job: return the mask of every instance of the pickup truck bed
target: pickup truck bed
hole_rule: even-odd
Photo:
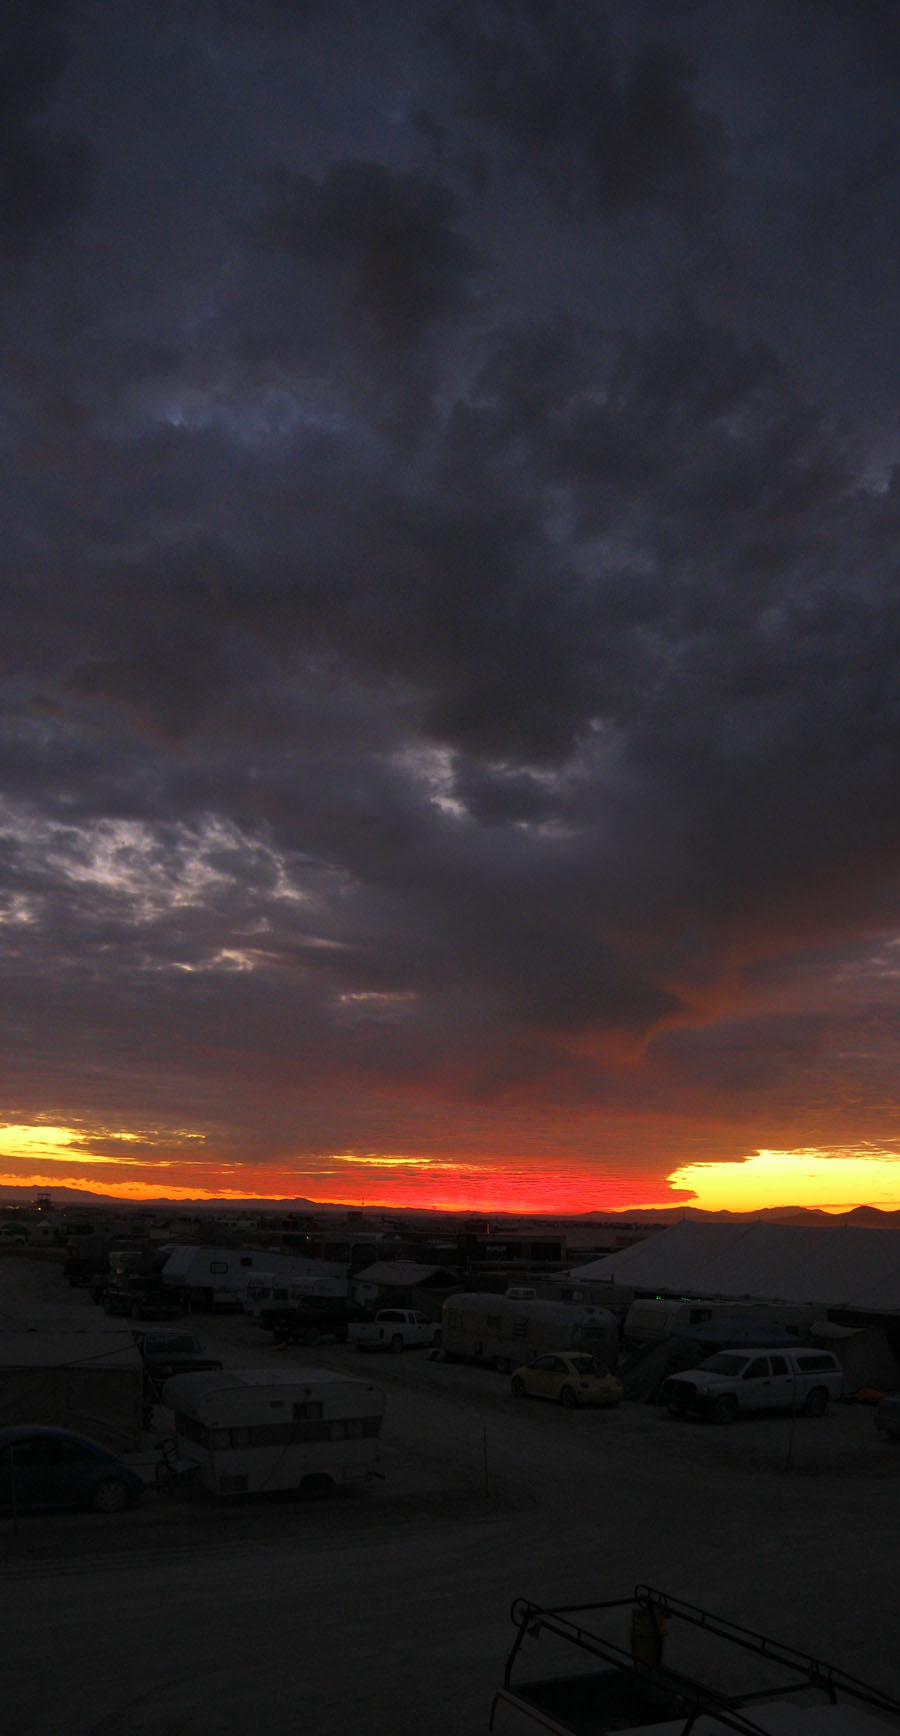
[[[359,1350],[381,1350],[398,1352],[413,1346],[433,1346],[440,1343],[441,1333],[440,1326],[416,1310],[386,1309],[378,1312],[373,1320],[353,1323],[348,1328],[348,1340]]]

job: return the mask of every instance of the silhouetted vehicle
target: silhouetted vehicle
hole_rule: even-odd
[[[900,1393],[890,1393],[884,1395],[879,1401],[875,1411],[875,1426],[893,1440],[900,1440]]]
[[[0,1506],[6,1511],[87,1508],[102,1512],[117,1512],[137,1501],[145,1485],[137,1474],[126,1464],[88,1437],[60,1428],[24,1424],[0,1428]]]
[[[101,1278],[108,1284],[111,1277],[107,1254],[87,1253],[89,1254],[72,1254],[66,1257],[63,1266],[63,1275],[67,1282],[74,1287],[89,1287]]]
[[[176,1332],[135,1332],[135,1341],[142,1358],[145,1375],[156,1387],[175,1374],[222,1370],[222,1361],[208,1355],[202,1343],[191,1334]]]
[[[269,1308],[261,1318],[272,1332],[275,1343],[302,1343],[312,1347],[324,1338],[331,1337],[343,1342],[348,1339],[348,1326],[367,1317],[365,1312],[341,1297],[309,1296],[302,1301],[280,1308]]]
[[[113,1278],[103,1293],[102,1305],[107,1315],[124,1315],[134,1319],[175,1319],[179,1312],[177,1300],[158,1279],[126,1274]]]

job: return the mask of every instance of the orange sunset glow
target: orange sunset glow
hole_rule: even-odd
[[[299,1197],[322,1204],[445,1211],[472,1210],[522,1214],[571,1215],[690,1205],[707,1211],[750,1212],[773,1206],[808,1206],[837,1214],[867,1203],[887,1210],[900,1208],[900,1152],[869,1147],[760,1150],[736,1160],[681,1162],[657,1182],[637,1183],[610,1166],[606,1174],[582,1161],[561,1166],[468,1160],[406,1154],[336,1153],[286,1167],[251,1168],[231,1161],[217,1173],[214,1164],[200,1165],[186,1150],[182,1158],[144,1150],[140,1134],[105,1130],[93,1138],[83,1129],[8,1124],[0,1129],[0,1187],[9,1188],[67,1189],[141,1204],[161,1199],[248,1202],[261,1198],[285,1201]]]

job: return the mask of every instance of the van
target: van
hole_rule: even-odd
[[[721,1351],[698,1367],[668,1377],[663,1383],[661,1399],[673,1417],[693,1412],[727,1424],[739,1415],[768,1410],[785,1410],[811,1416],[823,1415],[831,1399],[840,1398],[843,1388],[843,1372],[836,1358],[830,1352],[803,1347],[792,1350],[759,1347]]]

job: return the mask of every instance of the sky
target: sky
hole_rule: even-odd
[[[900,20],[891,0],[11,0],[0,24],[0,754],[0,1182],[144,1197],[270,1197],[535,1212],[900,1203],[900,608]]]

